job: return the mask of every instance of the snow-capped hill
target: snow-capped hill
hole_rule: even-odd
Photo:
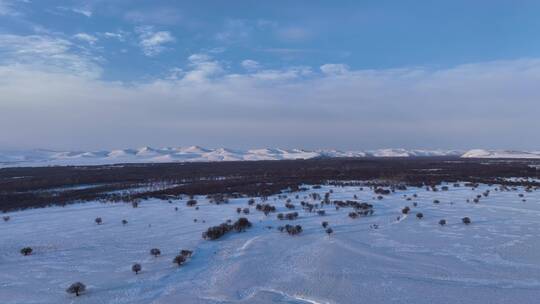
[[[183,148],[174,148],[181,152],[194,153],[201,153],[199,154],[211,152],[211,150],[198,146],[189,146],[191,147]]]
[[[162,154],[159,150],[146,146],[139,149],[138,150],[136,154],[136,155],[141,156],[156,156]]]
[[[368,151],[369,156],[370,155],[376,157],[408,157],[412,156],[413,152],[403,149],[378,149],[380,150]]]
[[[358,157],[427,157],[436,156],[441,157],[445,156],[469,158],[540,158],[540,152],[508,151],[497,151],[477,149],[465,152],[456,150],[426,150],[404,149],[384,149],[361,151],[318,150],[267,148],[244,150],[236,150],[224,148],[209,149],[197,146],[189,147],[168,147],[162,148],[144,147],[136,149],[119,149],[108,151],[60,151],[40,150],[18,151],[0,151],[0,167],[27,166],[97,165],[127,163],[153,163],[176,162],[204,162],[237,161],[280,160],[310,159],[317,158]]]
[[[474,149],[466,152],[460,157],[467,158],[503,158],[526,159],[540,159],[540,152],[536,151],[537,152],[518,151],[510,150],[490,150],[478,149]]]
[[[109,152],[108,157],[114,158],[118,158],[136,155],[137,153],[137,151],[132,149],[120,149],[118,150],[111,150],[113,151]]]

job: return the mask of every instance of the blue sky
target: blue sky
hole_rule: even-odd
[[[74,1],[0,0],[0,148],[100,148],[150,145],[167,146],[196,144],[245,148],[265,146],[348,149],[394,147],[429,148],[470,148],[475,147],[536,149],[539,109],[537,87],[540,53],[540,1],[134,1],[114,0]]]

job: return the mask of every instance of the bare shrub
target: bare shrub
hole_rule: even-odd
[[[30,255],[32,253],[33,249],[30,247],[25,247],[21,249],[20,252],[22,254],[25,256]]]
[[[193,251],[189,250],[181,250],[180,252],[180,256],[181,255],[187,258],[187,257],[191,257],[193,253]]]
[[[275,206],[273,206],[269,204],[257,204],[256,206],[256,210],[262,211],[265,215],[267,215],[271,212],[275,212],[276,210]]]
[[[160,249],[156,248],[152,248],[150,251],[150,254],[156,257],[160,255],[161,255],[161,253]]]
[[[284,226],[280,226],[278,229],[282,232],[286,232],[290,235],[296,235],[302,232],[303,230],[301,226],[299,225],[288,225],[288,224]]]
[[[295,205],[289,202],[285,204],[285,207],[289,209],[295,209]]]
[[[204,239],[215,240],[221,237],[227,233],[231,231],[242,232],[251,227],[252,225],[247,218],[242,217],[244,218],[240,218],[234,223],[232,225],[228,223],[223,223],[217,226],[210,227],[204,232],[202,236]]]
[[[76,294],[76,296],[78,296],[82,293],[86,291],[86,287],[83,283],[79,282],[76,282],[69,286],[66,290],[66,292],[72,294]]]
[[[251,227],[252,225],[247,218],[243,217],[241,218],[240,218],[232,225],[235,231],[236,230],[238,232],[242,232]]]
[[[132,265],[132,271],[136,273],[137,275],[139,271],[141,271],[142,268],[140,264],[136,263]]]
[[[173,263],[177,264],[179,266],[183,265],[186,261],[186,257],[182,255],[178,255],[173,259]]]
[[[391,192],[390,190],[381,188],[376,188],[374,191],[375,194],[385,195],[389,195]]]

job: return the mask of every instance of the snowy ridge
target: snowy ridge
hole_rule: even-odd
[[[430,156],[460,156],[463,151],[425,150],[388,149],[363,151],[315,150],[267,148],[244,150],[236,150],[224,148],[210,149],[194,146],[189,147],[172,147],[160,148],[144,147],[137,149],[123,149],[107,151],[60,151],[42,150],[14,151],[0,152],[0,166],[4,167],[13,166],[88,165],[128,163],[152,163],[175,162],[197,162],[238,161],[279,160],[308,159],[322,157],[407,157]]]
[[[25,166],[92,165],[130,163],[197,162],[242,161],[307,159],[324,157],[328,158],[345,157],[418,157],[441,156],[460,156],[464,158],[540,158],[540,151],[535,152],[486,150],[476,149],[465,152],[457,150],[430,150],[408,149],[385,149],[358,151],[320,150],[313,150],[268,148],[244,150],[238,150],[223,148],[210,149],[197,146],[189,147],[170,147],[160,148],[144,147],[137,149],[122,149],[107,151],[63,151],[41,150],[13,151],[0,151],[0,167]]]
[[[504,158],[527,159],[540,159],[540,151],[535,151],[529,152],[525,151],[503,150],[492,150],[474,149],[470,150],[462,155],[463,158]]]

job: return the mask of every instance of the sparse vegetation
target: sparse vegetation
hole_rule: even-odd
[[[193,252],[194,251],[188,250],[182,250],[180,251],[180,255],[181,255],[187,258],[192,256]]]
[[[297,219],[299,215],[298,212],[292,212],[287,214],[279,213],[277,216],[277,218],[280,220],[293,220]]]
[[[275,212],[276,210],[275,206],[273,206],[269,204],[257,204],[256,206],[256,210],[261,211],[266,215],[267,215],[271,212]]]
[[[173,263],[177,264],[179,266],[183,265],[186,261],[186,257],[182,255],[178,255],[173,259]]]
[[[25,247],[20,250],[21,254],[25,256],[30,255],[31,255],[31,254],[33,251],[34,250],[30,247]]]
[[[66,290],[67,293],[74,294],[77,296],[78,296],[86,291],[86,287],[83,283],[79,282],[76,282],[69,286]]]
[[[251,227],[252,225],[247,218],[239,218],[233,225],[227,222],[219,225],[208,228],[203,234],[202,237],[209,240],[214,240],[218,239],[227,233],[231,231],[242,232]]]
[[[159,256],[160,254],[161,256],[161,252],[160,249],[156,248],[152,248],[150,251],[150,254],[154,256],[155,257]]]
[[[300,234],[303,230],[301,226],[299,225],[291,225],[287,224],[287,225],[278,227],[280,228],[277,229],[282,232],[286,232],[290,235],[295,235]]]
[[[140,264],[136,263],[132,265],[132,271],[136,273],[137,275],[139,271],[141,271],[142,268]]]

